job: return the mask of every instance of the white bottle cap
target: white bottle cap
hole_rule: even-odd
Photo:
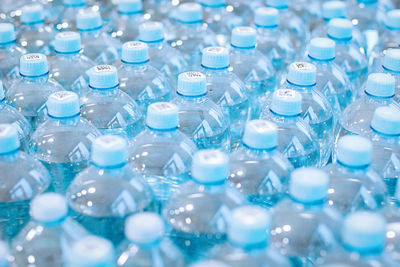
[[[385,55],[384,58],[383,66],[387,69],[391,71],[398,72],[400,72],[400,49],[398,48],[392,48],[387,50]]]
[[[128,14],[126,15],[141,13],[142,11],[142,0],[119,0],[117,6],[118,11],[122,14]]]
[[[231,45],[235,47],[242,48],[255,48],[256,42],[256,31],[254,28],[246,26],[237,26],[239,27],[235,27],[232,31],[231,38]]]
[[[229,66],[229,53],[227,49],[223,47],[208,47],[203,49],[202,54],[202,66],[206,68],[211,68],[215,69],[226,68]]]
[[[204,74],[200,72],[190,71],[179,74],[178,78],[178,82],[177,91],[180,94],[184,96],[200,96],[206,94],[207,90],[206,85],[206,78]]]
[[[309,55],[311,58],[319,60],[333,60],[335,57],[335,46],[336,46],[334,41],[328,38],[313,38],[310,42]]]
[[[118,166],[127,162],[128,154],[128,150],[127,145],[128,145],[125,139],[119,136],[113,135],[104,135],[95,139],[92,145],[92,150],[91,157],[93,163],[100,167],[109,167]]]
[[[395,9],[387,12],[386,16],[386,20],[385,22],[386,26],[390,28],[391,29],[395,30],[399,30],[400,28],[400,9]]]
[[[277,9],[269,7],[260,7],[256,10],[255,14],[254,23],[257,27],[275,27],[279,25],[279,12]]]
[[[206,184],[212,184],[224,182],[228,178],[229,174],[229,159],[227,155],[221,151],[208,149],[199,151],[194,155],[192,165],[192,177],[197,183]]]
[[[9,23],[0,23],[0,45],[7,44],[7,43],[14,42],[16,39],[15,28],[13,24]]]
[[[267,241],[269,237],[269,232],[271,224],[271,220],[270,216],[266,210],[258,206],[249,206],[236,207],[232,212],[232,214],[228,222],[228,237],[231,242],[235,244],[245,246],[262,243]]]
[[[114,266],[114,253],[113,244],[108,240],[97,236],[91,235],[86,235],[74,243],[72,247],[71,255],[68,260],[69,267],[110,267]]]
[[[346,16],[346,6],[344,2],[340,1],[329,1],[322,4],[322,15],[324,19],[328,20],[336,18],[345,18]]]
[[[76,19],[77,29],[80,31],[87,31],[94,30],[98,29],[102,27],[102,21],[101,16],[99,12],[89,8],[87,9],[79,10],[78,15],[77,13]]]
[[[346,247],[356,251],[362,252],[367,251],[373,251],[375,250],[380,251],[384,247],[386,235],[386,224],[385,220],[382,216],[377,213],[368,212],[364,211],[359,211],[351,214],[346,217],[343,223],[342,230],[342,241],[345,246]]]
[[[142,23],[139,27],[139,40],[143,42],[158,42],[164,40],[164,33],[163,24],[159,22],[149,21]]]
[[[5,154],[19,150],[20,146],[20,142],[17,130],[10,124],[0,124],[0,154]]]
[[[328,36],[335,39],[351,39],[352,37],[353,25],[351,21],[347,19],[338,18],[334,18],[329,21],[328,26]]]
[[[96,66],[91,68],[89,72],[89,86],[95,89],[112,89],[118,86],[119,82],[118,81],[118,77],[117,70],[114,66],[110,65],[98,65]]]
[[[313,64],[305,62],[294,62],[289,65],[288,71],[287,80],[291,83],[298,86],[310,86],[315,85],[316,81],[316,68]]]
[[[277,127],[274,123],[264,120],[253,120],[246,123],[243,137],[242,142],[247,146],[253,149],[273,149],[277,146],[278,138],[278,131]]]
[[[37,76],[41,76],[47,74],[49,70],[48,69],[48,64],[46,56],[42,54],[37,53],[33,53],[31,54],[27,54],[20,57],[20,74],[24,76],[34,77]]]
[[[59,118],[64,118],[76,116],[80,113],[80,107],[79,98],[77,94],[73,92],[69,91],[59,91],[51,94],[48,98],[46,104],[48,115],[52,117]]]
[[[390,97],[394,96],[395,92],[395,79],[392,75],[385,73],[373,73],[368,76],[368,78],[366,84],[365,91],[370,95],[377,97]]]
[[[147,112],[146,121],[147,126],[153,129],[160,130],[169,130],[176,129],[179,124],[179,110],[177,106],[171,103],[167,102],[157,102],[148,106]]]
[[[30,214],[33,219],[40,222],[45,223],[49,223],[58,221],[66,217],[68,212],[68,207],[66,199],[62,195],[55,193],[45,193],[37,196],[31,201],[30,206]]]
[[[222,7],[226,5],[226,0],[198,0],[198,2],[202,5],[206,7],[210,7],[214,8],[218,7]]]
[[[128,240],[137,244],[142,245],[148,245],[156,243],[162,239],[164,235],[165,231],[165,227],[164,222],[158,214],[150,212],[142,212],[128,217],[125,223],[125,234]]]
[[[378,107],[375,111],[371,122],[371,128],[375,130],[380,133],[387,135],[400,135],[400,111],[396,108],[392,106],[386,106],[382,107]]]
[[[289,195],[296,200],[304,203],[308,203],[320,201],[326,199],[327,195],[327,191],[329,186],[329,177],[323,170],[311,167],[306,168],[300,168],[295,170],[291,173],[291,177],[289,185]]]
[[[37,4],[33,4],[31,5],[27,5],[22,7],[20,19],[22,24],[33,24],[45,22],[44,21],[45,18],[43,8],[41,5]]]
[[[279,9],[287,8],[289,5],[289,0],[266,0],[267,7],[268,6],[269,6]]]
[[[182,23],[198,23],[202,22],[202,6],[196,3],[183,3],[178,6],[177,11],[177,20]]]
[[[55,38],[55,45],[54,45],[56,52],[61,53],[78,53],[81,49],[81,38],[79,33],[74,32],[70,31],[65,31],[67,32],[62,32],[57,34]]]
[[[83,6],[85,5],[87,0],[63,0],[63,5],[70,7],[76,7]]]
[[[277,89],[273,94],[271,105],[270,109],[275,113],[279,115],[286,116],[295,116],[300,114],[301,112],[302,101],[302,97],[300,93],[294,90],[288,89]]]
[[[124,63],[139,64],[147,62],[149,59],[148,49],[148,45],[145,43],[138,41],[130,41],[132,42],[127,42],[123,44],[122,49],[122,53],[121,58]]]
[[[338,142],[337,151],[337,160],[343,164],[353,167],[362,167],[370,164],[371,160],[372,149],[372,145],[370,141],[364,137],[353,135],[347,135],[340,138]]]

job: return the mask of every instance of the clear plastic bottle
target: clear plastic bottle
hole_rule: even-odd
[[[75,31],[77,30],[76,21],[76,16],[78,12],[86,7],[87,1],[88,0],[62,0],[62,6],[54,24],[55,29],[59,31]]]
[[[266,57],[256,49],[256,30],[253,28],[245,26],[235,27],[232,31],[231,38],[230,61],[230,69],[244,82],[247,87],[250,100],[250,111],[249,118],[254,119],[259,117],[268,97],[276,88],[277,83],[276,74],[273,66],[267,57]]]
[[[10,253],[8,245],[3,241],[1,241],[0,244],[0,267],[9,267],[9,261]]]
[[[337,244],[337,239],[339,235],[338,225],[340,225],[342,218],[339,213],[330,206],[327,200],[329,181],[329,177],[324,171],[314,168],[301,168],[292,172],[289,185],[289,197],[283,200],[274,207],[271,212],[271,244],[291,260],[294,266],[312,266],[319,259],[327,255]]]
[[[45,109],[45,104],[49,95],[55,92],[63,90],[63,87],[53,80],[48,77],[49,69],[46,56],[42,54],[27,54],[20,57],[20,64],[19,69],[21,77],[19,81],[15,82],[6,92],[6,103],[14,107],[25,116],[25,117],[31,125],[33,130],[43,121],[46,112]]]
[[[149,57],[147,44],[137,41],[124,43],[122,47],[121,64],[118,69],[119,82],[119,89],[125,92],[136,101],[142,114],[146,114],[148,106],[152,103],[157,102],[169,101],[171,99],[172,91],[170,84],[163,74],[154,67],[149,64]]]
[[[334,0],[335,1],[327,1],[322,3],[321,10],[321,19],[313,26],[316,26],[312,29],[311,34],[312,37],[325,37],[327,33],[328,27],[328,23],[331,19],[338,18],[346,18],[346,3],[342,1],[338,1]]]
[[[26,5],[20,10],[22,11],[20,19],[21,23],[17,36],[18,44],[22,47],[27,50],[28,53],[41,53],[47,56],[53,53],[53,46],[54,32],[53,28],[49,25],[45,24],[45,17],[44,10],[42,6],[38,4],[32,4],[30,5]]]
[[[289,67],[286,81],[282,87],[284,88],[298,91],[302,96],[302,101],[301,116],[310,126],[315,132],[320,149],[320,157],[318,166],[324,166],[330,158],[334,141],[334,134],[337,126],[337,122],[330,104],[326,97],[316,89],[317,82],[316,75],[317,70],[314,64],[303,62],[294,62]]]
[[[14,127],[10,124],[0,124],[0,169],[3,175],[0,181],[2,185],[0,192],[0,229],[2,233],[6,237],[11,241],[14,237],[21,229],[29,219],[29,202],[37,195],[43,192],[49,187],[50,181],[50,177],[47,171],[42,164],[35,160],[24,152],[20,150],[20,145],[18,133]]]
[[[228,228],[227,225],[229,219],[234,208],[247,204],[243,195],[234,188],[227,184],[226,181],[229,175],[229,160],[228,155],[218,150],[201,150],[194,155],[191,171],[191,180],[181,186],[180,190],[171,196],[163,211],[163,217],[168,224],[170,231],[169,235],[173,241],[180,249],[188,262],[204,259],[211,248],[226,241]]]
[[[189,173],[193,155],[197,149],[195,144],[188,137],[178,130],[179,120],[178,109],[174,104],[166,102],[158,102],[150,105],[147,112],[146,119],[146,129],[134,138],[132,142],[133,146],[133,150],[131,154],[130,163],[133,168],[145,178],[152,188],[154,193],[157,204],[156,210],[160,211],[165,201],[169,200],[169,196],[180,188],[181,184],[190,179]]]
[[[253,120],[246,123],[244,134],[241,145],[237,151],[233,152],[230,156],[231,168],[228,182],[244,194],[250,203],[264,207],[269,208],[273,206],[281,200],[286,194],[288,188],[289,176],[293,168],[288,159],[277,150],[278,142],[278,129],[275,124],[264,120]]]
[[[225,115],[220,107],[207,97],[206,76],[200,72],[185,72],[180,74],[178,78],[177,95],[171,102],[175,104],[179,110],[179,127],[180,131],[189,136],[196,145],[198,149],[220,149],[226,151],[230,151],[230,131],[227,117]]]
[[[169,238],[165,237],[165,224],[161,217],[157,214],[149,212],[143,212],[131,216],[126,220],[125,229],[125,233],[127,240],[120,244],[118,251],[119,253],[117,261],[117,266],[127,266],[132,267],[153,266],[178,267],[186,266],[181,252],[174,245]]]
[[[146,181],[127,165],[128,155],[128,144],[125,139],[118,136],[108,135],[104,135],[97,138],[93,143],[92,148],[91,161],[92,165],[78,174],[67,189],[66,196],[71,210],[70,215],[92,233],[106,238],[114,243],[115,245],[122,241],[124,236],[124,223],[126,218],[130,215],[150,208],[153,196],[150,188]],[[83,195],[82,192],[88,192]]]
[[[65,90],[72,91],[82,96],[88,88],[89,78],[86,72],[96,64],[88,58],[82,53],[81,40],[79,33],[73,32],[63,32],[57,34],[55,38],[55,55],[49,61],[49,77],[52,78],[61,84]]]
[[[372,145],[370,141],[364,137],[353,135],[347,135],[339,139],[337,149],[337,157],[336,162],[330,164],[324,168],[330,177],[330,183],[328,191],[328,201],[329,205],[336,209],[344,215],[360,209],[374,210],[378,209],[386,204],[386,188],[382,178],[372,169],[371,164]]]
[[[241,266],[256,267],[263,266],[266,264],[277,267],[286,267],[291,265],[288,259],[282,255],[276,250],[268,245],[269,234],[271,226],[271,218],[269,213],[264,209],[257,206],[244,206],[233,209],[231,217],[228,221],[228,238],[229,242],[218,246],[211,253],[212,257],[232,267],[243,267]]]
[[[320,153],[319,143],[313,130],[301,117],[302,105],[302,97],[300,93],[296,91],[287,89],[279,89],[274,92],[270,106],[264,110],[261,116],[262,119],[268,120],[276,124],[278,128],[278,151],[288,158],[288,159],[295,168],[311,166],[315,166],[319,163]]]
[[[228,50],[222,47],[208,47],[203,50],[202,61],[202,70],[206,77],[207,83],[208,97],[223,109],[224,112],[229,119],[231,135],[231,148],[232,150],[236,149],[240,142],[243,132],[245,123],[248,118],[250,104],[248,97],[248,90],[244,83],[233,73],[229,71],[229,54]]]
[[[400,262],[400,238],[399,240],[400,232],[399,226],[400,220],[400,207],[399,209],[400,197],[399,192],[400,186],[397,187],[397,192],[396,197],[392,198],[393,202],[389,203],[386,207],[384,207],[380,210],[380,214],[384,217],[387,223],[386,228],[386,235],[385,250],[392,258],[398,262]]]
[[[11,244],[11,252],[13,256],[11,262],[10,266],[27,266],[32,265],[44,267],[59,267],[64,266],[65,261],[71,250],[72,245],[87,234],[83,227],[68,217],[68,206],[65,198],[61,195],[54,193],[48,193],[37,196],[33,199],[30,205],[30,212],[32,219],[20,232]]]
[[[81,99],[81,115],[99,129],[102,134],[113,134],[120,135],[130,140],[142,131],[143,127],[143,122],[142,115],[136,102],[128,95],[119,89],[118,75],[117,70],[114,66],[108,65],[99,65],[90,69],[89,74],[90,83],[89,81],[90,90]]]
[[[382,61],[382,64],[379,64],[375,70],[375,71],[390,74],[395,78],[395,91],[394,100],[398,103],[400,103],[400,49],[395,49],[391,48],[393,49],[387,49]]]
[[[31,136],[29,147],[29,153],[42,162],[49,171],[52,178],[53,187],[56,192],[64,193],[71,181],[74,179],[75,175],[87,167],[90,154],[91,146],[92,141],[100,134],[96,128],[85,119],[80,117],[79,102],[78,96],[75,93],[67,91],[62,91],[51,94],[47,102],[48,119],[40,125]]]
[[[92,9],[82,9],[77,13],[76,20],[77,28],[81,35],[82,41],[83,50],[86,56],[93,60],[97,64],[113,64],[119,61],[120,56],[121,44],[117,39],[113,38],[109,35],[103,30],[103,22],[99,12]]]

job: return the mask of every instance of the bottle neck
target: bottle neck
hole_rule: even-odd
[[[79,32],[81,35],[82,36],[96,36],[101,34],[102,26],[100,26],[100,27],[88,30],[79,30]]]
[[[142,69],[146,69],[149,63],[149,60],[148,60],[141,62],[134,63],[125,61],[122,59],[121,58],[122,66],[125,68],[133,69],[137,70]]]
[[[363,171],[367,170],[370,165],[370,164],[361,165],[357,166],[348,165],[342,162],[338,159],[337,160],[337,164],[338,164],[343,167],[344,167],[349,170],[353,171],[357,170],[359,171]]]
[[[5,153],[0,154],[0,161],[5,162],[11,162],[19,158],[20,153],[20,147],[15,150]]]
[[[48,81],[48,73],[38,76],[27,76],[21,75],[22,77],[22,82],[29,83],[44,83]]]
[[[79,122],[80,118],[80,113],[77,114],[69,117],[55,117],[48,114],[48,116],[51,120],[52,123],[56,123],[59,126],[73,126],[77,124]]]
[[[12,48],[16,46],[16,40],[15,40],[8,42],[4,43],[0,43],[0,49],[8,49]]]
[[[319,199],[314,201],[310,201],[308,202],[302,201],[298,199],[291,195],[289,197],[294,203],[302,205],[305,208],[303,209],[314,210],[318,210],[324,207],[326,201],[325,197],[324,199]]]
[[[162,48],[164,45],[164,39],[159,39],[161,40],[149,41],[145,41],[139,40],[147,44],[149,48]]]

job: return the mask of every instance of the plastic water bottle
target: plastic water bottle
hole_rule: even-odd
[[[289,257],[294,266],[312,266],[316,261],[329,253],[336,246],[338,234],[337,226],[341,223],[341,217],[339,213],[330,207],[329,203],[326,201],[328,192],[329,178],[325,172],[319,169],[313,168],[301,168],[292,172],[289,187],[289,197],[283,200],[274,207],[271,212],[271,244],[283,254]]]
[[[119,89],[123,91],[136,101],[142,114],[146,114],[148,106],[152,103],[157,102],[169,101],[171,98],[172,90],[169,82],[161,72],[149,64],[149,57],[147,44],[137,41],[123,43],[122,49],[121,64],[118,70],[119,82]]]
[[[227,154],[217,150],[201,150],[194,155],[191,173],[191,180],[181,186],[180,190],[171,196],[164,209],[163,214],[165,221],[169,224],[170,232],[169,234],[176,245],[180,248],[188,262],[204,259],[208,251],[214,246],[225,242],[227,238],[227,223],[231,215],[233,209],[247,203],[244,196],[234,188],[227,184],[226,181],[229,175],[229,159]]]
[[[96,64],[88,58],[82,53],[81,40],[79,33],[73,32],[63,32],[57,34],[55,38],[55,56],[49,60],[49,77],[52,78],[61,84],[65,90],[72,91],[81,96],[87,89],[89,81],[89,78],[86,72]]]
[[[397,192],[396,196],[391,200],[394,201],[390,203],[385,207],[380,210],[380,214],[384,217],[387,223],[386,230],[386,234],[385,251],[391,255],[398,263],[400,259],[399,242],[400,242],[399,237],[399,228],[398,226],[400,222],[399,210],[399,206],[398,206],[400,199],[399,191],[400,187],[397,187]]]
[[[210,29],[206,23],[203,23],[202,7],[196,3],[184,3],[179,5],[177,9],[175,24],[176,38],[170,41],[171,46],[174,47],[180,51],[184,57],[188,65],[187,70],[199,70],[201,63],[201,55],[204,48],[211,46],[215,46],[218,44],[217,37],[214,32]]]
[[[322,8],[321,13],[322,19],[316,24],[311,33],[312,37],[322,37],[326,36],[328,28],[328,24],[331,19],[338,18],[346,18],[346,3],[342,1],[328,1],[323,3],[322,2],[321,10]]]
[[[158,201],[158,211],[163,206],[164,202],[168,200],[171,194],[180,188],[180,185],[190,179],[189,173],[191,161],[196,150],[196,146],[188,137],[178,130],[179,120],[178,109],[174,104],[166,102],[159,102],[149,105],[146,118],[146,129],[134,138],[132,142],[133,146],[133,150],[131,154],[130,163],[133,168],[145,178],[152,188],[155,195],[155,200]]]
[[[315,89],[323,94],[330,103],[337,121],[339,119],[342,112],[353,100],[353,89],[346,73],[334,62],[335,56],[335,42],[327,38],[313,38],[310,42],[308,52],[308,58],[307,60],[316,66],[316,84]]]
[[[75,31],[77,30],[76,23],[76,16],[80,11],[81,10],[85,8],[87,3],[87,0],[62,0],[62,6],[59,13],[54,25],[55,29],[59,31]]]
[[[276,8],[260,7],[255,12],[255,16],[254,25],[256,26],[257,34],[257,49],[269,59],[275,69],[277,76],[277,81],[279,81],[283,71],[285,71],[287,66],[294,61],[296,55],[296,51],[289,36],[279,29],[279,12]]]
[[[30,200],[47,189],[50,183],[50,177],[47,171],[42,164],[35,160],[24,152],[19,150],[21,146],[17,130],[10,124],[0,124],[0,169],[4,175],[0,181],[2,185],[0,192],[0,231],[10,240],[16,235],[29,219],[29,204]]]
[[[121,44],[117,39],[113,38],[104,31],[103,30],[103,22],[99,12],[91,9],[83,9],[78,12],[76,19],[77,28],[81,34],[83,50],[86,56],[93,60],[97,64],[112,64],[116,63],[119,59],[119,55],[121,48]]]
[[[242,27],[237,27],[232,30],[230,56],[230,67],[235,74],[244,82],[248,89],[251,104],[249,118],[254,119],[259,117],[264,106],[268,96],[275,90],[277,81],[274,68],[270,61],[261,53],[256,48],[256,30],[250,27],[240,26]]]
[[[391,74],[395,79],[395,93],[394,100],[398,103],[400,103],[400,49],[387,49],[386,52],[385,56],[383,57],[383,61],[381,65],[377,67],[376,71]]]
[[[0,23],[0,79],[2,80],[5,87],[7,90],[19,77],[19,63],[20,57],[27,51],[16,44],[16,37],[15,28],[13,24],[9,23]]]
[[[278,129],[275,124],[264,120],[253,120],[246,123],[244,134],[241,145],[238,150],[232,153],[230,157],[231,166],[229,179],[228,182],[244,194],[250,203],[268,208],[273,206],[285,196],[288,188],[289,175],[293,168],[288,159],[279,152],[277,148],[278,144]]]
[[[153,197],[149,186],[144,179],[126,164],[128,159],[128,144],[125,139],[118,136],[108,135],[104,135],[99,137],[93,142],[91,160],[92,165],[78,174],[68,188],[66,195],[71,211],[71,216],[74,218],[92,233],[111,240],[114,244],[118,244],[124,238],[124,222],[127,217],[132,214],[149,208]],[[83,195],[82,192],[88,192]]]
[[[8,89],[6,93],[6,103],[14,107],[25,116],[31,125],[32,129],[36,129],[37,125],[42,121],[45,114],[45,104],[49,95],[55,92],[63,90],[62,86],[48,76],[49,70],[46,56],[42,54],[26,54],[20,58],[20,65],[19,70],[21,78]]]
[[[172,85],[176,85],[177,78],[180,73],[186,70],[187,66],[186,62],[183,56],[177,49],[173,48],[165,41],[164,36],[164,32],[163,25],[159,22],[147,21],[149,22],[142,23],[139,27],[139,40],[147,44],[149,48],[149,54],[151,65],[155,67],[165,75]]]
[[[87,234],[83,227],[68,217],[68,207],[65,198],[61,195],[53,193],[47,193],[38,196],[31,201],[30,208],[30,212],[32,219],[20,232],[11,244],[12,259],[11,266],[26,266],[33,265],[47,267],[62,266],[70,252],[73,244]]]
[[[189,136],[196,145],[198,149],[220,149],[226,151],[230,151],[230,132],[227,118],[220,107],[207,97],[206,76],[200,72],[186,72],[179,75],[178,80],[177,95],[171,102],[175,104],[179,110],[179,127],[180,131]]]
[[[0,244],[0,267],[8,267],[9,265],[9,260],[8,260],[10,256],[9,253],[9,248],[7,244],[3,241],[1,241]]]
[[[80,117],[79,102],[78,96],[75,93],[67,91],[62,91],[51,94],[46,104],[48,115],[48,119],[40,125],[32,135],[29,144],[29,153],[42,162],[49,171],[52,178],[53,187],[56,192],[64,192],[77,173],[78,173],[87,167],[90,154],[91,146],[92,141],[100,134],[96,128],[85,119]]]
[[[125,93],[118,88],[119,83],[117,70],[114,66],[108,65],[99,65],[90,69],[89,74],[90,83],[89,81],[90,90],[81,99],[81,115],[85,118],[101,131],[102,134],[114,134],[123,136],[129,140],[136,136],[143,128],[143,124],[142,115],[135,101]]]
[[[336,45],[336,52],[335,63],[339,65],[347,74],[353,86],[354,90],[358,90],[367,78],[368,70],[368,63],[365,55],[360,52],[360,47],[356,43],[352,41],[353,35],[353,25],[351,21],[346,19],[335,18],[329,21],[328,26],[328,31],[327,36],[331,39],[335,41]]]
[[[144,212],[133,215],[126,220],[125,229],[125,233],[127,240],[120,245],[118,249],[120,253],[117,260],[117,266],[159,266],[173,267],[171,266],[181,267],[185,266],[185,262],[181,253],[174,245],[169,238],[165,237],[165,224],[161,217],[157,214],[149,212]]]
[[[275,123],[278,128],[278,151],[288,158],[288,159],[295,168],[310,166],[315,166],[319,163],[320,155],[320,147],[316,135],[310,126],[301,118],[302,104],[302,95],[297,91],[286,89],[279,89],[274,92],[270,106],[262,113],[261,118]]]
[[[308,123],[315,133],[320,147],[320,157],[318,166],[324,166],[328,161],[331,155],[333,143],[334,143],[334,132],[338,123],[335,119],[332,108],[327,98],[316,89],[316,73],[317,71],[315,65],[304,62],[295,62],[290,65],[288,70],[287,79],[283,87],[289,89],[298,91],[302,96],[302,101],[301,116],[307,124]]]
[[[386,189],[382,178],[372,169],[371,164],[372,145],[370,141],[364,137],[353,135],[347,135],[339,139],[337,149],[337,158],[335,163],[332,163],[325,167],[325,171],[330,175],[330,183],[328,193],[328,204],[343,214],[346,214],[361,209],[375,210],[385,205],[386,199]]]
[[[111,242],[103,238],[91,235],[87,235],[74,243],[71,249],[71,252],[67,259],[66,267],[111,267],[115,266],[115,258],[113,246]]]
[[[251,267],[262,266],[267,263],[271,266],[282,267],[290,266],[289,260],[278,252],[278,251],[268,246],[269,232],[270,232],[271,222],[270,214],[264,209],[256,206],[243,206],[233,210],[232,215],[228,222],[228,237],[229,243],[224,244],[216,247],[213,252],[213,257],[225,263],[229,266],[236,267],[246,266]]]
[[[207,85],[208,97],[223,109],[224,112],[229,119],[231,135],[231,146],[232,150],[236,149],[240,142],[243,132],[245,123],[248,118],[249,109],[250,105],[248,97],[248,90],[244,83],[233,73],[228,70],[229,66],[229,54],[228,50],[222,47],[208,47],[203,50],[202,61],[202,72],[206,75]]]
[[[384,252],[384,248],[386,240],[386,223],[384,218],[380,214],[364,211],[363,211],[353,213],[346,217],[342,225],[341,242],[341,247],[326,256],[327,257],[320,262],[324,264],[320,266],[384,266],[393,267],[398,265],[388,253]]]
[[[42,6],[38,4],[34,4],[30,5],[26,5],[20,10],[22,11],[20,19],[21,25],[17,36],[18,44],[25,49],[26,49],[28,53],[41,53],[46,55],[50,55],[53,51],[53,47],[52,42],[54,38],[54,33],[53,28],[49,25],[45,25],[45,16],[44,11]]]

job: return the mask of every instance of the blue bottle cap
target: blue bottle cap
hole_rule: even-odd
[[[238,26],[240,27],[236,27],[232,30],[231,39],[231,45],[235,47],[242,48],[255,48],[256,42],[256,31],[254,28],[246,26]]]
[[[197,183],[206,184],[212,184],[224,182],[228,178],[229,174],[229,159],[227,155],[223,152],[216,150],[209,149],[207,150],[201,150],[195,153],[193,159],[191,171],[192,171],[192,177]]]
[[[66,118],[75,116],[79,114],[80,110],[79,98],[77,94],[73,92],[69,91],[59,91],[51,94],[48,98],[46,104],[48,115],[52,117],[59,118]]]
[[[94,30],[98,29],[102,27],[102,21],[101,16],[99,12],[88,8],[89,9],[85,9],[79,10],[79,11],[76,17],[77,30],[81,31],[87,31]]]
[[[44,11],[42,6],[38,4],[34,4],[30,5],[27,5],[23,7],[22,7],[20,20],[22,24],[33,24],[40,23],[44,22],[45,17],[44,15]]]
[[[289,5],[289,0],[266,0],[267,7],[268,6],[270,6],[278,9],[287,8]]]
[[[347,19],[338,18],[334,18],[329,21],[328,26],[328,36],[335,39],[351,39],[352,37],[353,25],[351,21]]]
[[[109,167],[118,166],[123,164],[127,162],[128,154],[128,145],[125,139],[119,136],[113,135],[104,135],[95,139],[92,144],[92,148],[91,159],[93,163],[100,167]]]
[[[272,149],[277,146],[278,138],[278,131],[277,127],[274,123],[264,120],[251,120],[246,123],[243,137],[242,142],[247,146],[253,149]]]
[[[271,225],[271,219],[269,213],[264,209],[258,206],[253,206],[249,205],[236,208],[232,211],[232,214],[228,222],[228,238],[232,243],[244,246],[259,244],[267,241],[270,235],[268,235]]]
[[[46,56],[42,54],[36,53],[30,53],[32,54],[28,54],[21,56],[20,61],[20,74],[24,76],[34,77],[35,76],[41,76],[47,74],[49,70],[48,69],[48,64]]]
[[[291,177],[289,185],[289,194],[296,200],[304,203],[308,203],[320,201],[326,199],[329,185],[329,177],[323,170],[311,167],[301,168],[295,170],[291,173]]]
[[[387,73],[373,73],[368,76],[368,78],[366,84],[365,91],[370,95],[377,97],[391,97],[394,95],[395,91],[395,78],[391,75]]]
[[[395,9],[387,12],[386,17],[385,23],[387,27],[391,28],[389,29],[399,30],[400,28],[400,9]]]
[[[110,89],[114,88],[119,85],[118,79],[118,75],[117,70],[114,66],[110,65],[98,65],[96,66],[91,68],[88,73],[89,73],[89,84],[92,88],[99,89]]]
[[[372,121],[371,122],[371,128],[372,128],[380,133],[382,133],[386,135],[400,135],[400,112],[397,108],[390,106],[382,106],[384,107],[379,107],[375,110]]]
[[[37,196],[31,201],[30,206],[30,216],[35,220],[44,223],[49,223],[59,221],[66,217],[68,212],[68,207],[66,199],[62,195],[55,193],[44,193]]]
[[[336,18],[345,18],[346,16],[346,6],[344,2],[340,1],[329,1],[322,4],[322,15],[324,19],[328,20]]]
[[[121,57],[122,61],[126,63],[139,64],[147,62],[149,59],[148,49],[148,45],[145,43],[138,41],[130,41],[132,42],[127,42],[123,44]]]
[[[226,5],[226,0],[198,0],[198,2],[202,5],[206,7],[221,7]]]
[[[371,142],[367,139],[363,137],[354,135],[347,135],[340,138],[338,142],[337,149],[337,160],[343,164],[352,167],[361,167],[369,165],[371,161],[372,147]]]
[[[0,23],[0,45],[10,43],[10,42],[14,42],[16,39],[15,28],[13,24],[9,23]]]
[[[71,254],[68,260],[68,266],[81,267],[110,267],[114,266],[114,253],[113,244],[108,240],[97,236],[91,235],[86,235],[77,241],[72,245]]]
[[[5,97],[4,86],[3,87],[3,83],[0,79],[0,101],[3,101]]]
[[[271,105],[270,109],[275,113],[279,115],[286,116],[295,116],[300,114],[301,112],[302,101],[302,97],[300,93],[294,90],[288,89],[277,89],[273,94]]]
[[[200,261],[195,263],[189,266],[192,267],[228,267],[230,266],[222,262],[217,260],[203,260],[205,261]]]
[[[229,53],[227,49],[223,47],[208,47],[203,49],[202,54],[202,66],[208,68],[220,69],[221,68],[227,68],[229,65]]]
[[[81,49],[81,38],[79,33],[68,31],[64,32],[62,32],[57,34],[55,38],[55,43],[54,45],[56,52],[63,53],[78,53]]]
[[[299,86],[311,86],[315,85],[316,81],[316,68],[313,64],[305,62],[294,62],[289,65],[287,77],[287,81],[288,81],[293,84]]]
[[[177,14],[176,16],[178,21],[185,23],[197,23],[202,21],[202,6],[196,3],[184,3],[180,5],[179,5],[177,10]]]
[[[396,72],[400,72],[400,49],[398,48],[392,48],[387,50],[386,49],[386,53],[384,57],[384,61],[383,64],[384,68],[388,69],[388,70]]]
[[[190,71],[189,72],[185,72],[180,74],[179,73],[178,80],[177,92],[182,95],[187,96],[200,96],[206,94],[207,90],[206,85],[206,78],[204,74],[200,72]]]
[[[269,7],[261,7],[256,10],[255,14],[254,23],[256,26],[265,27],[274,27],[279,25],[279,12],[277,9]]]
[[[87,0],[63,0],[63,5],[70,7],[77,7],[86,5]]]
[[[0,124],[0,154],[6,154],[20,149],[20,142],[17,130],[10,124]]]
[[[123,14],[130,14],[141,13],[142,11],[142,0],[119,0],[117,6],[118,11]]]
[[[364,211],[357,211],[347,216],[344,220],[342,228],[342,241],[345,247],[349,248],[353,251],[363,252],[372,251],[379,251],[383,249],[385,243],[386,235],[386,224],[385,220],[382,216],[377,213],[370,212]]]
[[[152,21],[148,21],[143,23],[139,26],[139,40],[143,42],[158,42],[164,40],[164,33],[163,24],[159,22]]]
[[[309,56],[312,58],[319,60],[333,60],[335,57],[335,46],[336,46],[334,41],[328,38],[314,38],[310,41]]]
[[[125,225],[125,234],[128,240],[134,243],[141,245],[148,245],[156,243],[162,239],[164,235],[165,231],[165,225],[163,220],[160,215],[150,212],[142,212],[131,216],[126,220]]]
[[[167,102],[157,102],[148,106],[146,119],[146,123],[148,127],[158,130],[169,130],[176,129],[179,124],[179,110],[177,106],[171,103]]]

